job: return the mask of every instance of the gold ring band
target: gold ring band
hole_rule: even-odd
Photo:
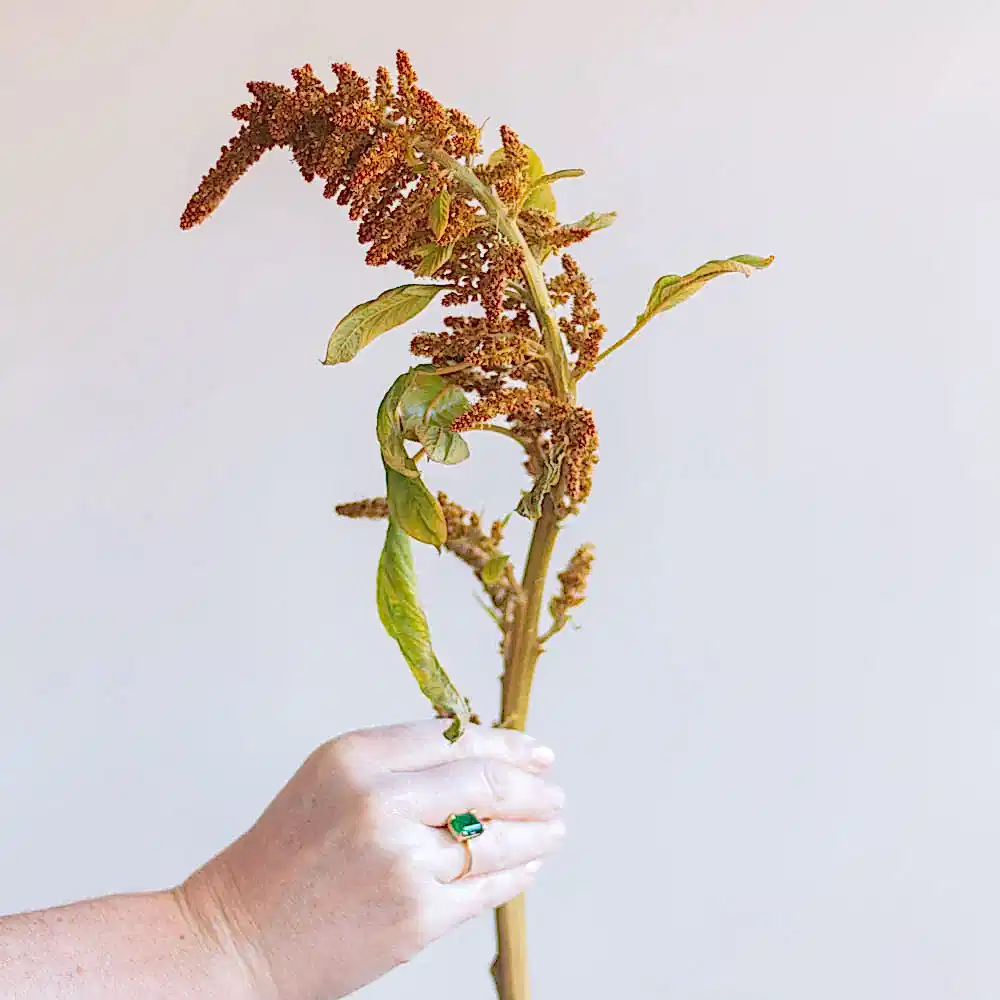
[[[463,867],[461,871],[453,881],[458,881],[468,876],[471,871],[473,863],[471,844],[471,840],[463,840],[461,843],[464,849],[465,859]]]

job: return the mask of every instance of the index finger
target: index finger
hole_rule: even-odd
[[[348,741],[351,745],[351,752],[359,761],[376,769],[393,772],[408,772],[422,770],[452,761],[473,757],[496,759],[532,771],[546,770],[554,758],[552,751],[527,734],[514,730],[469,724],[459,739],[452,744],[442,735],[451,723],[449,718],[430,719],[358,730],[338,738],[337,742]]]

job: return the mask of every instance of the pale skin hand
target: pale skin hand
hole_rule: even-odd
[[[334,1000],[373,981],[467,919],[508,901],[531,886],[538,861],[561,844],[563,792],[546,777],[552,755],[529,737],[513,731],[472,726],[454,746],[443,740],[444,719],[351,732],[317,748],[250,830],[174,890],[144,895],[121,896],[0,919],[0,996],[14,1000],[142,1000],[225,997],[229,1000]],[[483,835],[472,842],[473,873],[457,882],[465,851],[441,828],[451,813],[468,810],[492,819]]]

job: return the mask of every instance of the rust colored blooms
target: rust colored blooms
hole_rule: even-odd
[[[555,450],[562,456],[562,484],[553,496],[560,517],[575,512],[587,497],[597,456],[597,436],[591,412],[560,396],[553,384],[538,321],[527,294],[523,250],[507,241],[475,197],[430,153],[435,151],[463,164],[495,195],[518,226],[532,255],[540,262],[590,235],[588,230],[562,226],[552,214],[523,206],[532,184],[527,149],[509,126],[500,127],[503,155],[481,162],[480,129],[461,111],[446,107],[420,87],[407,54],[398,52],[395,79],[381,66],[372,85],[347,64],[333,64],[337,85],[330,91],[307,64],[291,72],[293,87],[263,81],[246,84],[253,100],[236,108],[232,115],[242,123],[186,206],[179,225],[188,230],[215,212],[233,186],[269,149],[288,149],[305,181],[322,180],[324,196],[347,208],[371,266],[393,263],[449,287],[441,302],[447,308],[463,310],[444,318],[444,331],[419,333],[411,342],[412,353],[451,370],[448,379],[475,396],[473,408],[462,420],[463,428],[502,419],[528,449],[527,469],[535,475]],[[553,305],[565,312],[557,322],[577,377],[593,365],[604,330],[589,283],[574,259],[562,254],[562,272],[547,283]],[[441,263],[427,270],[428,256]]]
[[[553,622],[551,633],[559,631],[568,623],[570,610],[582,604],[586,597],[586,591],[593,561],[593,547],[586,543],[575,552],[565,570],[557,575],[561,590],[550,600],[549,609]]]

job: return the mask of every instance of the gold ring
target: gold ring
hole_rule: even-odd
[[[461,872],[455,877],[454,881],[460,880],[466,877],[471,871],[473,863],[471,844],[470,840],[466,839],[461,842],[464,849],[465,861]]]
[[[448,817],[445,827],[453,838],[461,844],[464,850],[465,858],[462,870],[454,881],[464,878],[472,871],[473,863],[471,841],[482,834],[485,830],[487,820],[479,818],[472,810],[458,813],[454,813]]]

